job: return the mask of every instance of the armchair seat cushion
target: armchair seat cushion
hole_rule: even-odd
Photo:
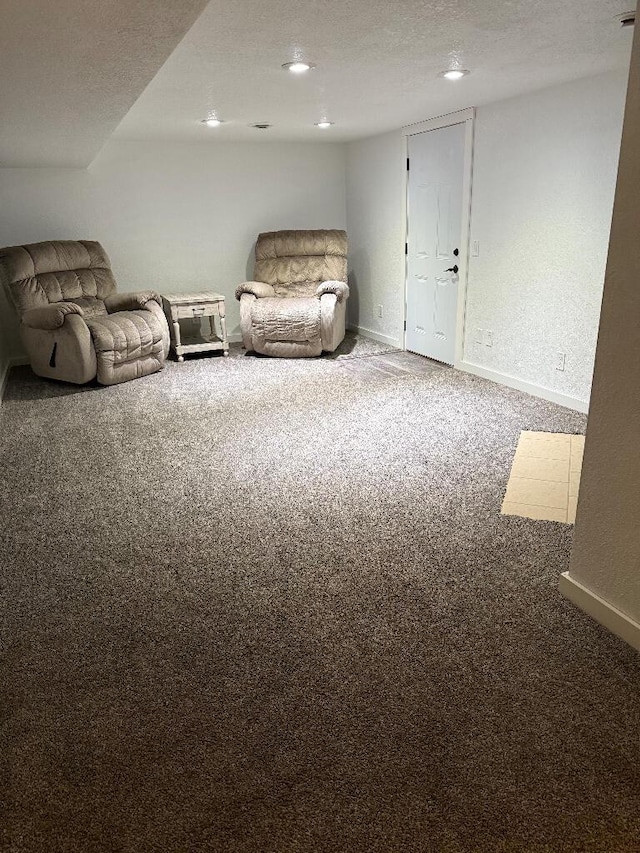
[[[320,341],[321,328],[320,324],[321,310],[320,299],[313,297],[284,298],[276,297],[259,299],[255,300],[251,307],[251,319],[253,327],[254,335],[259,341],[306,341],[313,342]]]
[[[66,300],[66,301],[74,304],[81,308],[83,315],[86,319],[98,316],[105,316],[107,313],[104,301],[95,297],[89,296],[82,297],[76,298]]]
[[[273,286],[277,296],[281,298],[313,297],[317,295],[317,289],[320,282],[312,281],[307,281],[303,282],[294,282],[286,285],[276,284]]]
[[[134,378],[158,371],[164,362],[163,341],[163,327],[160,319],[156,314],[146,310],[136,310],[119,312],[115,314],[85,318],[90,331],[97,358],[97,379],[102,384],[114,384],[128,378]]]

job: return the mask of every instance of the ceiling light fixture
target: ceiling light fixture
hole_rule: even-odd
[[[268,123],[256,123],[249,126],[256,129],[264,130],[268,129],[272,127],[272,125]]]
[[[224,122],[216,117],[212,116],[208,118],[201,121],[209,127],[214,128],[219,126]]]
[[[629,11],[618,17],[622,28],[633,27],[635,24],[636,11]]]
[[[322,121],[315,123],[315,126],[321,129],[326,129],[332,126],[333,126],[334,122],[331,122],[326,120],[322,120]]]
[[[457,80],[461,78],[470,74],[470,70],[455,68],[457,69],[451,69],[440,72],[439,76],[449,80]]]
[[[297,74],[307,73],[306,72],[315,68],[315,65],[306,61],[302,60],[295,60],[295,61],[284,63],[282,66],[283,69],[287,70],[292,73]]]

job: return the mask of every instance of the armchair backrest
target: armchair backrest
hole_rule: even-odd
[[[0,249],[0,270],[19,315],[28,309],[40,307],[60,301],[91,302],[101,301],[116,291],[116,283],[112,273],[109,258],[100,244],[94,241],[49,241]]]
[[[347,281],[347,236],[344,230],[286,230],[281,231],[261,233],[256,241],[254,279],[276,286],[276,285],[333,280]]]

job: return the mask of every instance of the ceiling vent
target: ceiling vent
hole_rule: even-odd
[[[250,125],[250,126],[256,129],[264,130],[268,129],[273,126],[272,125],[268,123],[257,123]]]
[[[622,15],[618,16],[618,19],[622,28],[633,27],[635,23],[636,10],[627,12]]]

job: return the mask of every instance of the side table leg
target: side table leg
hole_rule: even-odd
[[[227,337],[226,322],[225,310],[225,306],[224,302],[220,302],[218,306],[219,317],[221,326],[222,340],[224,348],[223,351],[223,356],[228,357],[229,353],[228,349],[229,349]]]
[[[212,342],[215,342],[218,337],[218,332],[216,326],[215,319],[216,315],[212,314],[208,318],[209,320],[210,334]]]
[[[174,340],[174,345],[178,361],[183,363],[184,357],[180,351],[181,347],[181,343],[180,328],[178,319],[177,318],[173,320]]]

